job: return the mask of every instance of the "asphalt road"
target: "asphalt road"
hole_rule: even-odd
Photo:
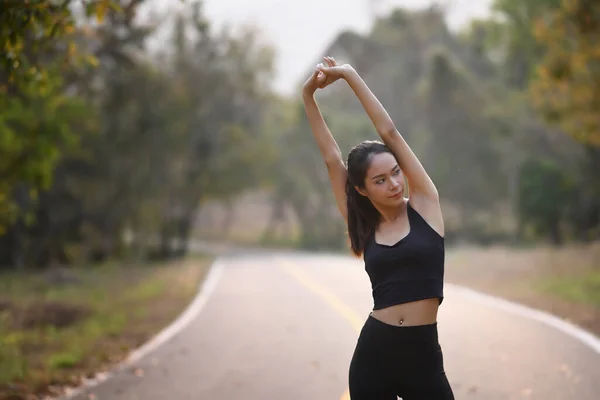
[[[320,255],[242,253],[221,258],[218,265],[219,277],[200,311],[172,338],[130,366],[114,374],[111,378],[72,397],[76,399],[122,399],[281,400],[337,400],[347,398],[347,371],[359,330],[372,306],[369,282],[361,262],[347,257]],[[564,332],[539,321],[495,307],[448,285],[439,314],[439,330],[447,374],[457,399],[490,400],[530,399],[557,400],[569,399],[596,400],[600,398],[600,352]]]

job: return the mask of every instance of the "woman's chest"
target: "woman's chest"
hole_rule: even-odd
[[[365,267],[368,273],[373,274],[386,273],[391,270],[421,268],[438,264],[444,258],[444,246],[431,240],[416,240],[412,238],[394,246],[384,246],[372,242],[365,254]]]

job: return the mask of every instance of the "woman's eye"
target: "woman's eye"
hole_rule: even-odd
[[[400,170],[397,170],[397,172],[396,170],[394,174],[397,175],[400,173]]]

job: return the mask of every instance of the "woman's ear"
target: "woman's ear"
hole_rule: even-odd
[[[365,190],[357,186],[355,186],[355,188],[359,194],[360,194],[365,197],[369,197],[368,196]]]

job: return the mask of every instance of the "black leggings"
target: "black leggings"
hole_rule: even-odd
[[[418,326],[394,326],[383,322],[369,315],[361,331],[349,368],[349,387],[351,400],[396,400],[397,396],[405,400],[453,400],[454,396],[444,370],[442,350],[438,341],[437,323]]]

